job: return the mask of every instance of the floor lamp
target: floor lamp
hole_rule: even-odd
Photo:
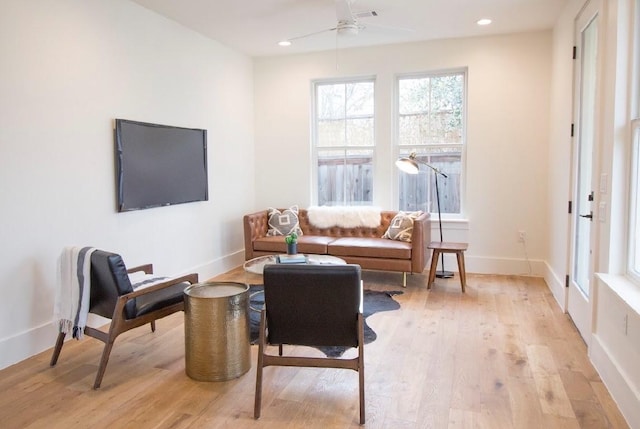
[[[419,164],[423,164],[433,170],[435,176],[436,198],[438,214],[438,218],[440,238],[440,242],[443,242],[443,234],[441,216],[440,200],[439,193],[438,176],[440,175],[447,179],[448,176],[435,167],[419,160],[417,158],[416,152],[412,152],[408,157],[403,157],[398,159],[395,164],[402,171],[409,174],[419,174]],[[450,278],[454,276],[453,272],[444,270],[444,254],[441,254],[441,270],[436,271],[436,277],[441,278]]]

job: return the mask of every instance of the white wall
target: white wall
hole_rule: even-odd
[[[239,264],[243,256],[241,216],[254,208],[253,170],[244,166],[253,164],[253,60],[126,0],[3,0],[0,16],[0,254],[0,369],[52,346],[56,335],[51,323],[55,291],[56,257],[65,245],[89,245],[121,253],[129,266],[153,261],[157,272],[171,274],[198,271],[203,279]],[[119,214],[115,210],[113,119],[120,118],[208,129],[209,201]]]
[[[255,59],[256,202],[258,207],[298,205],[305,207],[311,204],[311,167],[310,126],[311,80],[355,76],[374,76],[376,80],[376,129],[377,151],[375,163],[374,204],[388,208],[397,208],[394,186],[397,172],[394,167],[392,113],[394,78],[396,74],[468,67],[468,113],[465,217],[469,224],[447,223],[446,241],[464,240],[470,243],[467,259],[467,269],[472,272],[527,274],[530,268],[525,259],[528,252],[534,274],[542,275],[547,249],[547,196],[550,85],[551,71],[551,31],[500,36],[447,40],[337,51],[337,71],[335,51],[292,56]],[[519,229],[527,232],[527,252],[517,240]]]

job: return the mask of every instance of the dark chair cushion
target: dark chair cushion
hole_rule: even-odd
[[[268,334],[268,342],[272,344],[290,344],[310,346],[343,346],[354,347],[358,345],[357,324],[357,316],[361,309],[362,291],[360,265],[296,265],[274,264],[265,266],[264,273],[264,287]]]
[[[184,289],[191,284],[187,282],[183,282],[148,294],[137,297],[134,299],[135,303],[135,318],[156,310],[175,304],[182,302],[184,298]]]

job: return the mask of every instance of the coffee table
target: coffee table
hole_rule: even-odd
[[[265,265],[278,263],[276,261],[277,255],[265,255],[248,260],[243,265],[244,270],[249,273],[261,275],[263,274],[263,270]],[[317,265],[341,265],[346,264],[346,261],[340,258],[334,256],[309,254],[307,257],[307,263]]]

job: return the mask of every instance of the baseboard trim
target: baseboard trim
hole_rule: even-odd
[[[184,270],[181,274],[193,273],[194,272],[198,273],[199,281],[205,281],[217,275],[228,271],[240,265],[244,262],[244,250],[240,250],[220,258],[212,260],[202,264],[194,266],[188,269]]]
[[[511,258],[485,257],[465,255],[465,265],[467,273],[509,275],[518,275],[539,277],[543,277],[545,272],[545,262],[541,260],[531,260]],[[445,257],[445,266],[447,271],[457,271],[457,263],[455,255],[447,254]]]
[[[53,321],[42,325],[0,340],[0,369],[13,365],[27,358],[42,352],[54,346],[57,334]]]
[[[607,347],[601,340],[597,334],[593,334],[589,351],[589,356],[600,377],[619,408],[623,416],[631,428],[640,428],[640,407],[637,406],[640,402],[640,393],[631,385],[626,381],[630,379],[626,374],[609,351]]]
[[[556,301],[563,312],[567,312],[567,297],[566,288],[564,280],[557,276],[549,264],[545,262],[545,271],[544,278]]]

